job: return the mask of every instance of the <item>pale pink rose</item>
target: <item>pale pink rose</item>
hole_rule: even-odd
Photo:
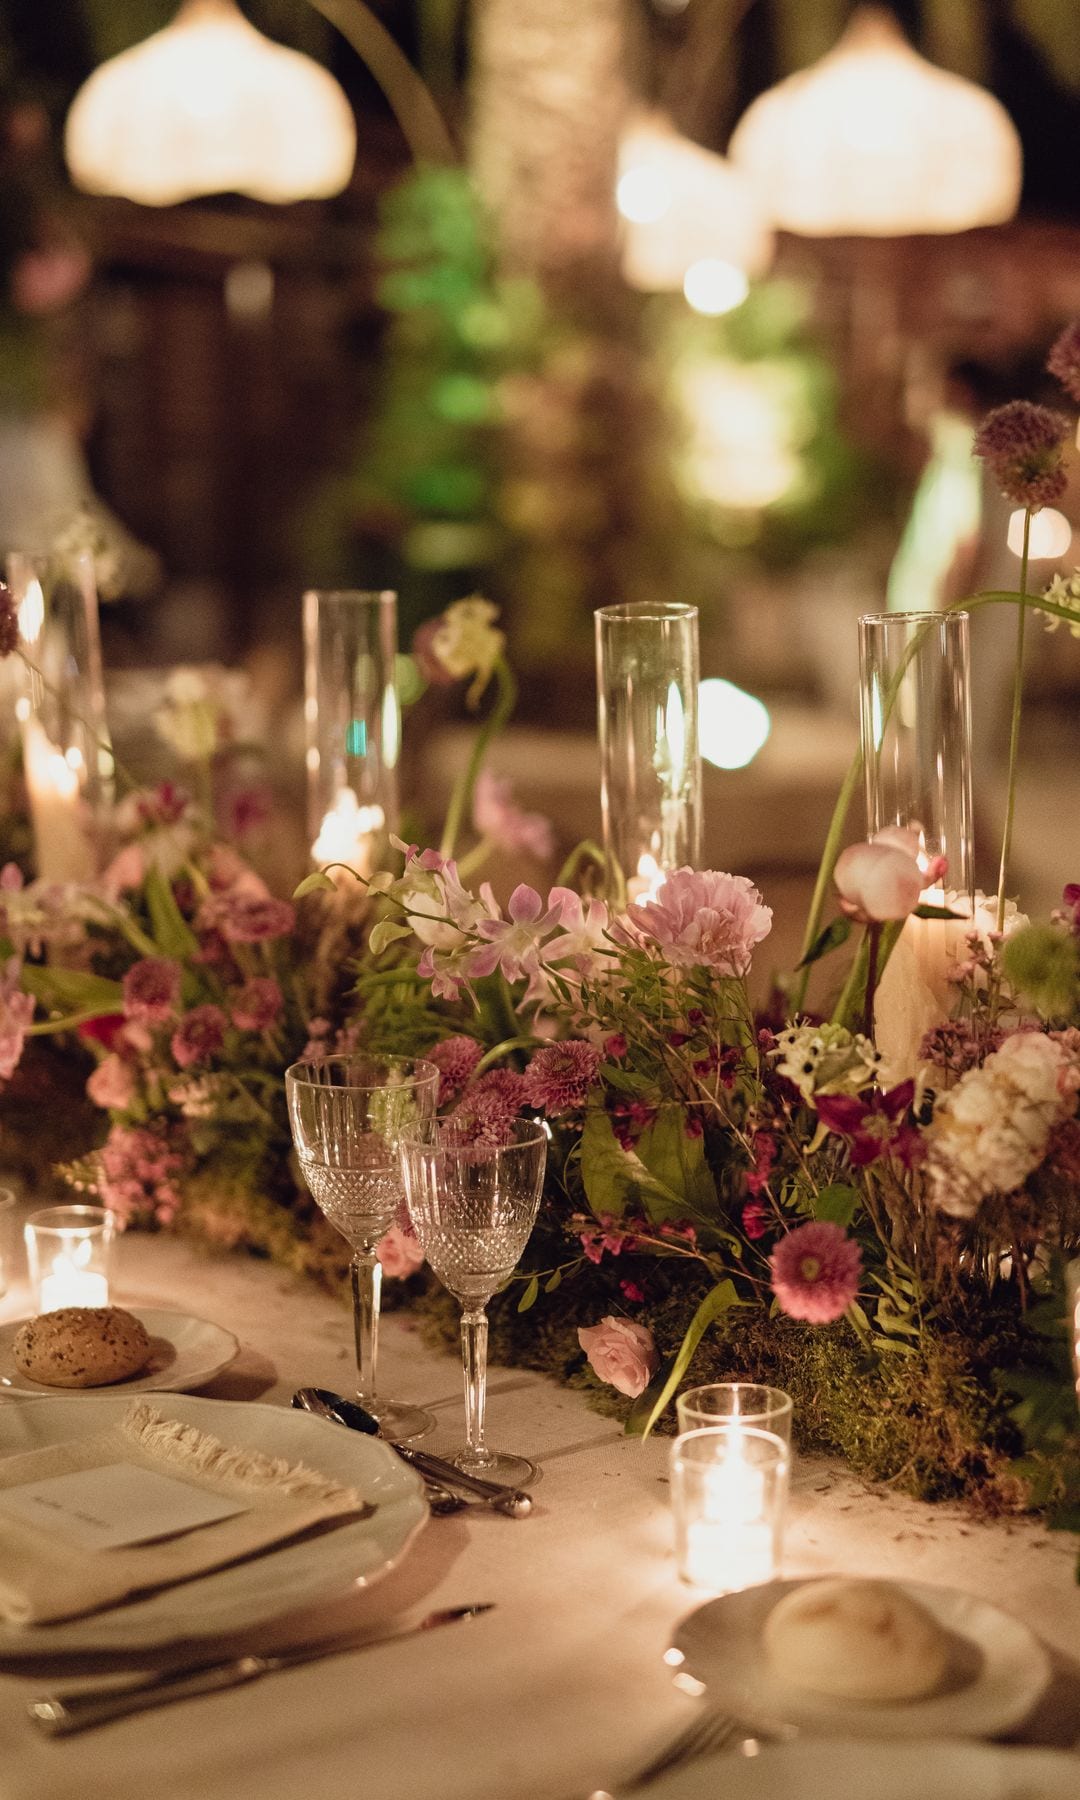
[[[87,1095],[95,1105],[106,1110],[126,1110],[135,1095],[135,1080],[131,1068],[119,1055],[111,1054],[106,1056],[90,1075],[86,1084]]]
[[[869,841],[849,846],[841,854],[836,863],[834,877],[842,911],[848,916],[863,923],[899,920],[907,917],[919,903],[923,890],[940,879],[945,866],[942,858],[933,858],[924,869],[918,861],[919,838],[916,832],[889,826]]]
[[[593,1327],[578,1328],[578,1340],[591,1368],[598,1378],[629,1398],[637,1398],[646,1388],[659,1365],[659,1356],[651,1331],[641,1323],[608,1315]]]
[[[389,1278],[406,1278],[415,1272],[424,1262],[424,1252],[415,1236],[395,1223],[390,1226],[376,1246],[376,1254],[384,1272]]]
[[[675,967],[706,967],[725,977],[741,977],[748,972],[754,947],[768,935],[772,922],[772,910],[763,904],[760,893],[748,878],[715,871],[699,872],[685,866],[668,874],[653,900],[633,904],[625,921],[636,936],[652,939],[660,946],[666,961]]]

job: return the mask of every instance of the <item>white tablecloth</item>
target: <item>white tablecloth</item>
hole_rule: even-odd
[[[689,1715],[692,1703],[674,1690],[661,1658],[673,1624],[698,1602],[674,1574],[666,1481],[667,1441],[640,1442],[590,1411],[581,1397],[529,1372],[494,1370],[489,1390],[489,1439],[539,1458],[543,1472],[532,1517],[522,1521],[467,1514],[429,1523],[401,1566],[369,1593],[289,1624],[294,1639],[365,1616],[417,1618],[433,1608],[493,1600],[490,1615],[412,1640],[277,1675],[246,1688],[121,1721],[65,1742],[45,1742],[23,1716],[26,1699],[51,1684],[40,1675],[0,1675],[0,1800],[347,1800],[570,1800],[616,1781]],[[1026,1521],[976,1523],[956,1507],[928,1507],[873,1488],[825,1463],[803,1460],[795,1472],[785,1558],[787,1575],[836,1571],[906,1577],[977,1591],[1026,1619],[1062,1657],[1080,1655],[1080,1591],[1074,1581],[1075,1540]],[[116,1301],[177,1308],[227,1325],[241,1337],[242,1357],[206,1391],[220,1397],[286,1404],[302,1383],[349,1389],[353,1351],[349,1312],[305,1283],[247,1259],[211,1258],[177,1241],[129,1236],[119,1244]],[[425,1445],[447,1450],[461,1440],[460,1372],[451,1358],[428,1351],[401,1314],[385,1318],[380,1383],[388,1393],[434,1406],[441,1428]],[[1080,1737],[1070,1686],[1078,1671],[1062,1672],[1062,1703],[1048,1713],[1050,1741]],[[0,1321],[30,1311],[24,1288],[0,1300]]]

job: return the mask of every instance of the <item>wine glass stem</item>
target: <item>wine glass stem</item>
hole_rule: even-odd
[[[461,1321],[462,1355],[464,1376],[467,1450],[471,1453],[481,1453],[485,1450],[484,1431],[486,1392],[488,1325],[485,1305],[463,1310]]]
[[[359,1402],[373,1411],[376,1394],[376,1367],[382,1267],[371,1246],[355,1250],[351,1263],[351,1274]]]

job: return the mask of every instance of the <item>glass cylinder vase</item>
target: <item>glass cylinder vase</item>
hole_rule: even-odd
[[[96,586],[92,556],[12,552],[7,559],[7,582],[17,607],[22,661],[15,709],[21,728],[24,774],[35,844],[36,873],[50,882],[91,881],[98,872],[99,853],[95,823],[112,797],[114,764],[107,728]]]
[[[400,709],[396,685],[397,597],[393,591],[308,590],[303,597],[308,804],[313,860],[318,868],[342,863],[364,877],[373,873],[381,841],[398,826],[398,772],[401,740]]]
[[[651,897],[672,869],[700,864],[702,825],[701,776],[698,723],[699,653],[697,607],[682,604],[646,602],[604,607],[595,614],[602,815],[609,894],[618,903]]]

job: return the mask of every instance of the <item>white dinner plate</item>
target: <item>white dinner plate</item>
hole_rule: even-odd
[[[32,1380],[17,1368],[13,1355],[14,1338],[25,1320],[11,1321],[0,1326],[0,1392],[43,1398],[100,1398],[141,1391],[184,1391],[202,1386],[231,1364],[240,1350],[237,1337],[219,1325],[171,1310],[134,1306],[126,1309],[142,1322],[151,1340],[151,1360],[142,1372],[120,1383],[110,1383],[100,1387],[75,1390],[47,1386]]]
[[[0,1657],[151,1648],[253,1629],[313,1603],[344,1595],[351,1587],[372,1585],[398,1562],[429,1515],[421,1481],[386,1443],[296,1410],[254,1402],[219,1401],[171,1394],[159,1404],[164,1415],[189,1423],[227,1443],[305,1464],[356,1490],[376,1508],[373,1513],[201,1577],[93,1615],[46,1625],[17,1627],[0,1622]],[[129,1401],[118,1395],[88,1408],[81,1398],[14,1402],[0,1408],[0,1458],[93,1434],[120,1419]]]
[[[761,1635],[766,1619],[780,1598],[805,1583],[788,1581],[768,1583],[715,1599],[680,1621],[672,1643],[683,1655],[682,1671],[706,1685],[710,1700],[765,1728],[772,1719],[822,1737],[975,1737],[997,1735],[1019,1724],[1029,1714],[1048,1682],[1050,1667],[1047,1651],[1022,1621],[976,1596],[920,1583],[900,1582],[894,1585],[928,1610],[952,1638],[950,1665],[940,1691],[913,1701],[874,1702],[835,1698],[781,1681],[769,1667]]]
[[[650,1786],[650,1800],[916,1800],[1076,1800],[1080,1790],[1080,1757],[1068,1753],[940,1740],[882,1744],[814,1740],[765,1748],[751,1759],[729,1753],[689,1764]]]

